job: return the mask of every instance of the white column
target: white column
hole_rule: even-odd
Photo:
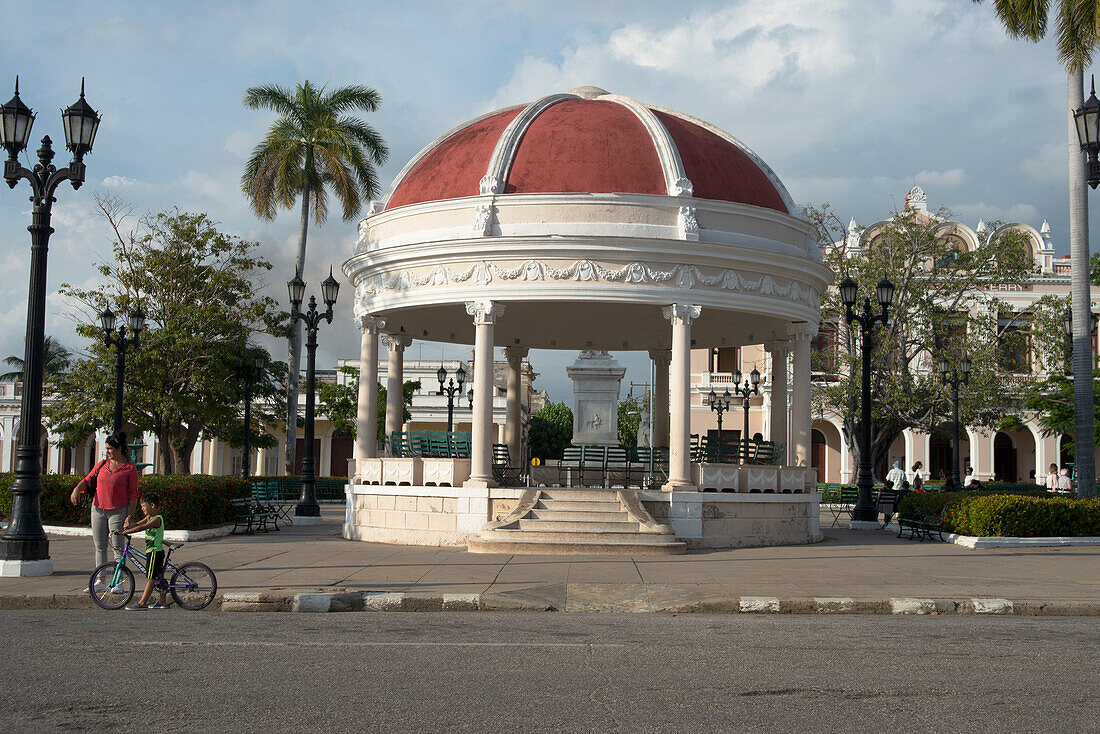
[[[812,337],[817,331],[817,324],[797,323],[789,326],[788,331],[794,343],[791,424],[789,429],[791,448],[788,454],[793,465],[806,467],[811,466],[811,383],[810,342]]]
[[[662,487],[662,491],[695,491],[691,475],[690,456],[690,355],[691,344],[690,327],[692,321],[699,316],[701,309],[698,305],[674,304],[662,309],[662,315],[670,320],[672,327],[672,347],[670,365],[670,457],[668,482]]]
[[[384,334],[381,340],[388,350],[387,391],[387,402],[385,418],[385,437],[387,450],[386,455],[392,455],[392,448],[389,443],[390,437],[394,432],[400,432],[403,422],[403,353],[405,348],[411,344],[411,338],[403,335]]]
[[[671,351],[666,349],[654,349],[649,351],[649,356],[653,360],[655,367],[653,394],[653,412],[651,429],[653,446],[669,446],[669,369],[671,357]]]
[[[789,441],[787,416],[788,410],[788,399],[787,360],[790,347],[790,342],[786,340],[772,341],[764,346],[771,355],[772,360],[771,377],[771,405],[769,435],[770,440],[777,444],[783,443],[784,447],[782,454],[778,460],[780,464],[786,464],[789,453],[787,445]]]
[[[522,400],[521,390],[522,384],[522,360],[528,355],[529,349],[525,347],[513,347],[506,347],[504,351],[508,364],[506,422],[506,442],[513,463],[521,463],[525,458],[521,456],[522,440],[521,410]]]
[[[494,327],[496,319],[504,313],[504,304],[486,300],[466,303],[466,312],[472,316],[475,325],[474,400],[472,411],[471,462],[471,476],[464,482],[464,486],[487,488],[496,486],[492,473],[492,437],[491,433],[493,414],[493,375]]]
[[[365,458],[373,458],[377,456],[377,407],[378,357],[378,336],[380,329],[384,327],[384,321],[369,315],[356,316],[355,322],[361,332],[360,368],[357,408],[356,429],[356,439],[354,455],[356,462]]]

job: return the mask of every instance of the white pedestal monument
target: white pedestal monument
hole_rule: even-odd
[[[574,410],[573,445],[595,445],[618,446],[617,415],[620,384],[626,370],[606,351],[582,350],[574,363],[566,368],[574,387]]]

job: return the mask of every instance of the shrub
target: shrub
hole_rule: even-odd
[[[195,475],[144,475],[139,478],[139,492],[155,491],[161,498],[161,512],[168,530],[196,529],[224,524],[230,517],[228,499],[236,497],[250,496],[250,485],[239,477]],[[41,476],[45,490],[39,499],[43,524],[81,526],[89,524],[89,510],[86,505],[74,506],[69,499],[73,487],[84,475],[49,475]],[[6,519],[10,517],[12,501],[10,489],[15,475],[8,473],[0,476],[0,514]]]
[[[1060,496],[1053,496],[1043,491],[1028,490],[1014,493],[959,492],[910,494],[903,498],[899,511],[928,515],[943,512],[945,528],[963,535],[991,537],[1000,536],[1005,537],[1100,536],[1100,499],[1078,500]]]

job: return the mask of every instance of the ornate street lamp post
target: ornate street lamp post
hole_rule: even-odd
[[[250,475],[250,441],[252,386],[261,377],[266,366],[266,356],[263,352],[259,352],[250,360],[242,358],[239,368],[239,373],[243,380],[245,388],[244,403],[242,454],[241,470],[243,478],[247,480]]]
[[[317,345],[317,331],[322,320],[331,323],[333,316],[333,306],[337,299],[339,284],[334,278],[330,267],[330,274],[321,284],[322,297],[326,307],[325,313],[317,312],[316,296],[310,296],[308,310],[304,313],[300,309],[306,285],[298,275],[287,283],[291,305],[291,323],[301,320],[305,323],[307,356],[306,407],[304,433],[304,446],[301,479],[301,496],[295,510],[294,524],[320,524],[320,508],[316,496],[313,448],[314,434],[315,372],[315,357]]]
[[[1090,322],[1091,302],[1089,271],[1089,246],[1086,227],[1083,237],[1071,237],[1071,278],[1072,318],[1072,366],[1075,416],[1074,425],[1074,446],[1083,448],[1075,453],[1075,470],[1078,498],[1095,497],[1097,492],[1094,445],[1094,412],[1093,365]],[[1091,95],[1074,114],[1081,149],[1088,154],[1087,183],[1095,190],[1100,183],[1100,102],[1095,95],[1095,82],[1093,77]],[[1071,209],[1071,221],[1077,221],[1073,214]]]
[[[722,396],[718,396],[713,390],[709,392],[708,403],[711,410],[717,412],[717,418],[719,441],[721,443],[723,414],[729,410],[732,396],[727,389]]]
[[[119,325],[116,333],[116,316],[108,307],[100,315],[100,319],[104,341],[107,347],[116,346],[116,375],[113,431],[116,436],[123,430],[123,388],[126,353],[130,347],[138,347],[140,335],[145,323],[145,316],[139,308],[131,312],[125,325]],[[126,336],[128,327],[130,336]]]
[[[21,439],[17,450],[11,521],[0,541],[0,576],[49,575],[52,571],[48,540],[41,523],[39,497],[42,492],[40,433],[42,403],[43,355],[47,259],[52,206],[58,186],[67,179],[78,190],[85,179],[84,156],[91,151],[101,118],[85,101],[82,81],[80,99],[61,114],[67,149],[74,155],[68,167],[57,169],[52,163],[55,154],[49,136],[45,136],[37,153],[39,162],[31,170],[21,166],[17,156],[26,148],[35,115],[19,98],[17,77],[15,96],[0,108],[0,142],[10,155],[4,165],[4,178],[11,189],[26,178],[32,187],[31,257],[21,414]]]
[[[858,323],[861,329],[861,352],[862,370],[861,393],[861,414],[859,438],[859,448],[860,458],[857,481],[858,493],[857,502],[852,512],[852,522],[876,522],[877,512],[872,496],[873,483],[870,451],[871,439],[871,369],[870,360],[874,327],[878,324],[887,324],[889,308],[893,300],[895,288],[885,277],[877,284],[876,293],[881,313],[873,314],[871,298],[865,297],[861,314],[852,311],[857,299],[858,284],[850,277],[846,277],[838,287],[846,310],[846,321],[850,330],[853,322]]]
[[[959,400],[959,384],[968,384],[972,364],[968,357],[964,355],[957,370],[953,370],[946,357],[941,356],[938,365],[943,384],[951,386],[952,392],[953,426],[952,457],[950,481],[955,490],[961,489],[960,459],[960,443]]]
[[[453,429],[453,416],[455,397],[462,395],[463,388],[467,375],[461,364],[460,364],[453,378],[448,380],[448,374],[446,369],[441,365],[437,372],[437,377],[440,386],[439,395],[447,395],[448,403],[448,409],[447,430],[449,434]]]
[[[759,386],[762,380],[760,372],[754,367],[749,376],[742,385],[742,374],[739,368],[733,372],[734,392],[742,397],[743,414],[744,414],[741,463],[747,463],[749,447],[749,418],[750,396],[759,393]]]

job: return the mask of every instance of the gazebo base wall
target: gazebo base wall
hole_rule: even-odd
[[[394,544],[436,546],[464,546],[469,538],[477,536],[485,523],[505,516],[515,507],[523,489],[430,486],[354,485],[348,487],[343,537],[353,540]]]
[[[687,543],[688,549],[753,547],[815,543],[823,539],[819,524],[820,497],[815,493],[672,492],[645,491],[638,494],[644,506],[657,522],[669,524],[678,539]]]

